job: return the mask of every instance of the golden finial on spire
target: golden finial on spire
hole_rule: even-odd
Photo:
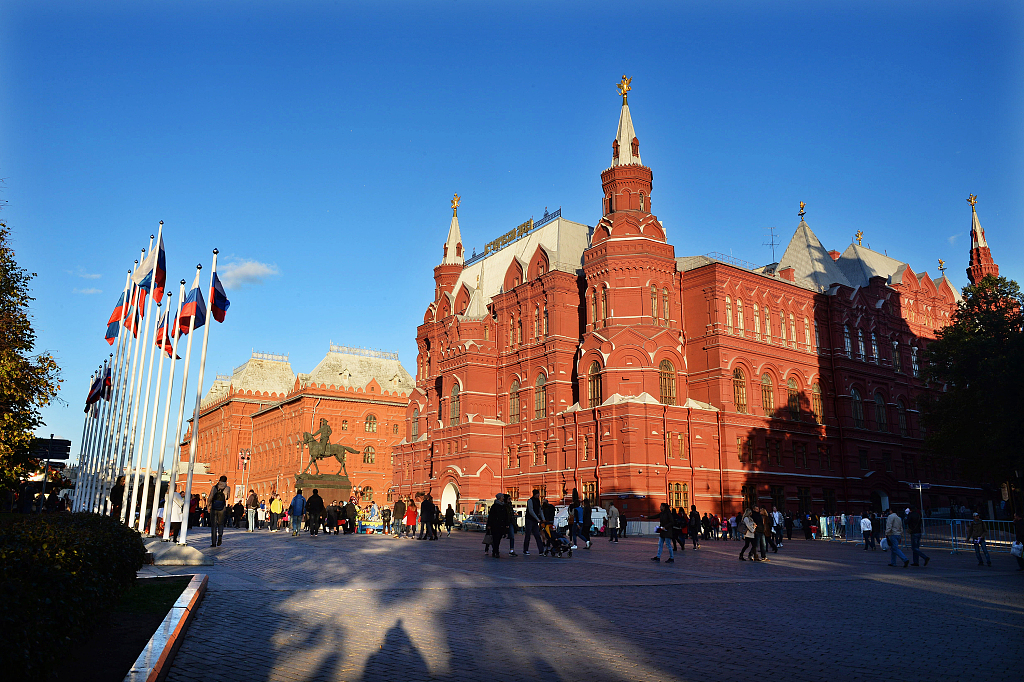
[[[942,259],[938,259],[938,269],[943,273],[943,277],[946,269],[945,265],[945,261]]]
[[[457,217],[457,210],[460,204],[460,197],[456,192],[451,202],[451,206],[453,211],[453,217]]]
[[[631,89],[630,85],[632,78],[625,75],[623,75],[620,83],[617,84],[618,90],[623,99],[623,105],[627,104],[627,94]]]
[[[977,202],[977,196],[973,194],[969,194],[969,196],[967,200],[970,205],[972,206],[972,210],[973,210]]]
[[[798,215],[803,221],[805,214],[805,206],[806,206],[805,202],[801,201],[799,202],[800,208],[800,212],[799,210]]]
[[[858,245],[861,245],[864,234],[863,230],[858,230],[854,235]]]

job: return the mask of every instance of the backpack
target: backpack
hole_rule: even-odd
[[[225,509],[226,503],[225,489],[220,488],[219,486],[215,486],[214,492],[211,500],[213,511],[221,511]]]

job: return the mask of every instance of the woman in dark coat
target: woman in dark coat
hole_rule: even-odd
[[[499,545],[501,540],[508,532],[509,522],[507,509],[503,499],[503,494],[498,493],[489,511],[486,526],[486,533],[490,535],[492,540],[491,545],[492,557],[496,558],[500,558]]]

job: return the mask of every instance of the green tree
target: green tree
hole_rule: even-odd
[[[926,445],[937,455],[958,464],[962,473],[979,482],[994,483],[1015,479],[1024,465],[1024,401],[1021,388],[1024,382],[1024,302],[1017,282],[989,275],[976,285],[963,288],[963,298],[949,325],[938,332],[938,338],[929,345],[925,354],[925,377],[940,388],[932,399],[922,404],[923,422],[927,429]]]
[[[5,223],[0,222],[0,487],[14,487],[21,478],[38,468],[38,462],[29,456],[29,447],[34,430],[43,424],[39,410],[57,399],[61,381],[59,369],[53,357],[45,353],[33,355],[36,340],[29,314],[30,293],[29,284],[35,275],[18,266],[14,252],[9,243],[10,231]]]

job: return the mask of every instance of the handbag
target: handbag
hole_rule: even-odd
[[[880,543],[880,549],[883,551],[887,551],[889,548],[887,538],[882,538],[881,542]]]
[[[1012,543],[1010,552],[1014,557],[1021,558],[1024,553],[1024,544],[1018,541],[1014,541],[1016,542]]]
[[[483,544],[488,545],[492,545],[493,543],[493,538],[491,533],[487,532],[485,535],[483,540]]]

